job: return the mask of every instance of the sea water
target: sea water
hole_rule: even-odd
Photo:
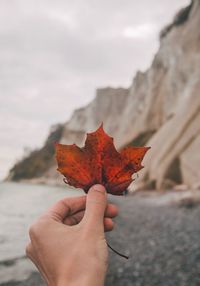
[[[25,247],[29,239],[28,236],[28,231],[30,224],[50,206],[60,199],[67,196],[77,196],[84,193],[80,191],[66,187],[56,187],[41,185],[33,185],[18,183],[0,183],[0,262],[14,259],[22,257],[25,255]]]

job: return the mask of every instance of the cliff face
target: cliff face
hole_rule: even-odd
[[[64,126],[60,140],[63,143],[70,143],[74,142],[80,145],[83,144],[86,132],[95,130],[102,121],[104,124],[105,130],[115,138],[115,143],[118,148],[132,144],[141,145],[145,144],[153,147],[145,159],[145,168],[142,172],[138,184],[142,184],[147,181],[151,181],[160,189],[167,179],[179,183],[185,183],[192,187],[200,184],[200,103],[200,77],[200,0],[194,0],[191,5],[179,12],[176,16],[174,22],[164,29],[161,33],[159,50],[154,59],[150,68],[144,73],[138,72],[135,77],[132,84],[129,89],[117,88],[119,89],[107,88],[97,90],[96,98],[87,106],[75,111],[72,117]],[[57,180],[56,169],[56,165],[51,165],[42,175],[40,179],[46,181],[47,178]],[[11,180],[15,177],[10,176]]]

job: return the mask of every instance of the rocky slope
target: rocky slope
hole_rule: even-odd
[[[129,89],[120,88],[116,89],[110,88],[98,89],[95,99],[87,106],[75,111],[70,120],[64,124],[60,141],[64,143],[72,143],[83,144],[86,132],[95,130],[103,120],[105,130],[115,138],[115,143],[118,148],[128,145],[148,145],[152,147],[144,162],[146,168],[142,171],[138,182],[138,186],[151,182],[152,186],[159,188],[166,186],[166,182],[184,183],[191,187],[199,188],[200,184],[200,102],[200,28],[200,0],[193,0],[189,6],[181,10],[175,17],[173,23],[161,31],[160,38],[160,47],[149,69],[145,73],[138,72],[135,77]],[[50,164],[47,170],[41,172],[40,181],[48,182],[48,180],[59,182],[55,164]],[[19,163],[11,170],[9,178],[13,180],[20,165]],[[27,178],[21,175],[21,179]],[[33,173],[32,178],[36,177]]]

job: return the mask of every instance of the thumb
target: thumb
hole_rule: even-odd
[[[107,205],[107,194],[105,189],[103,185],[98,184],[93,186],[89,189],[87,196],[86,203],[85,216],[84,214],[83,222],[85,223],[94,230],[94,228],[103,231],[104,229],[103,223],[105,210]]]

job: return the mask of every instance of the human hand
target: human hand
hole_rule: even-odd
[[[107,204],[107,195],[104,187],[100,185],[94,185],[89,191],[86,196],[71,198],[66,198],[58,202],[53,206],[32,225],[29,232],[31,242],[27,246],[26,251],[27,255],[37,267],[49,286],[62,286],[66,285],[71,286],[103,286],[105,277],[107,269],[108,252],[107,245],[105,238],[104,231],[109,231],[113,229],[113,223],[112,218],[117,215],[117,207],[111,204]]]

